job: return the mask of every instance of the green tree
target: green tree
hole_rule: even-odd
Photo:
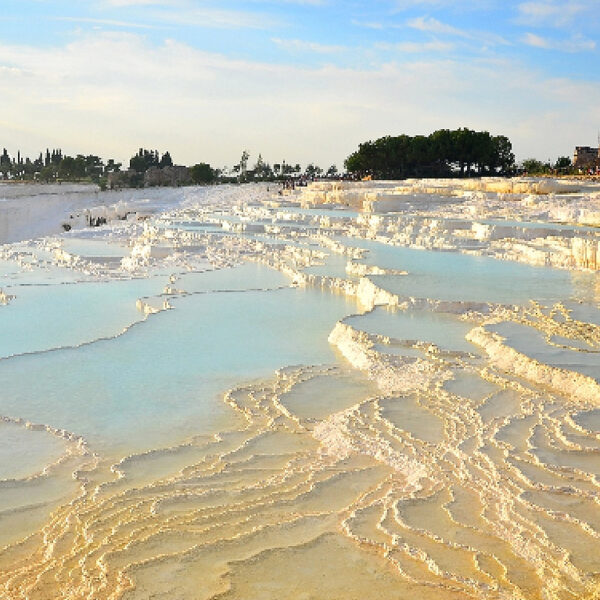
[[[210,183],[214,181],[215,177],[215,173],[208,163],[198,163],[190,168],[190,176],[192,180],[195,184]]]
[[[254,177],[262,180],[271,179],[273,176],[273,171],[270,165],[264,161],[261,154],[259,154],[257,161],[254,167]]]
[[[546,173],[548,169],[548,165],[545,164],[538,160],[534,158],[529,158],[522,161],[522,166],[525,172],[531,175],[542,174]]]
[[[554,166],[554,168],[560,171],[567,171],[571,169],[572,167],[572,162],[570,157],[562,156],[563,157],[558,157],[558,158]]]
[[[78,155],[78,158],[82,158],[84,162],[85,166],[85,175],[89,177],[94,181],[98,181],[99,178],[103,175],[104,171],[104,164],[101,158],[95,155],[90,155],[86,156]]]
[[[281,175],[284,177],[290,175],[294,172],[294,168],[292,165],[288,164],[284,161],[283,161],[281,169]]]
[[[505,136],[500,135],[493,138],[494,150],[494,168],[499,170],[499,174],[506,175],[513,174],[515,167],[515,157],[512,151],[512,145],[509,139]]]
[[[56,179],[57,169],[55,165],[50,163],[43,167],[40,172],[39,178],[47,183]]]
[[[157,151],[149,150],[142,148],[140,148],[137,154],[130,159],[130,168],[134,170],[138,173],[145,173],[145,171],[154,166],[159,167],[159,155]]]
[[[4,147],[3,152],[0,156],[0,171],[5,179],[8,177],[8,174],[11,170],[12,162],[9,154],[8,153],[6,148]]]
[[[75,158],[67,156],[63,157],[63,158],[58,166],[57,175],[59,179],[63,180],[67,180],[75,178],[75,173],[77,168],[77,164]]]
[[[309,177],[315,177],[320,175],[323,171],[320,167],[311,163],[310,162],[305,169],[305,175]]]
[[[387,136],[360,144],[358,150],[350,155],[345,162],[345,166],[348,171],[360,176],[371,175],[377,178],[392,178],[440,176],[483,174],[507,174],[513,171],[514,159],[510,142],[505,136],[492,137],[488,132],[478,132],[463,128],[456,130],[441,129],[434,132],[428,136]]]
[[[122,165],[122,163],[118,163],[113,159],[109,159],[106,164],[105,171],[106,173],[119,172]]]
[[[159,167],[162,168],[169,166],[173,166],[173,162],[170,154],[167,150],[162,156],[159,162]]]

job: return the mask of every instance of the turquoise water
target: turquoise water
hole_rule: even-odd
[[[84,257],[103,257],[118,258],[126,256],[130,254],[130,250],[127,246],[104,240],[92,239],[87,238],[67,237],[64,241],[62,247],[67,252]]]
[[[273,289],[290,285],[290,278],[278,271],[258,263],[247,262],[237,267],[197,273],[193,272],[180,274],[171,287],[191,293],[197,292],[218,291],[236,291],[250,289]]]
[[[465,340],[466,334],[472,329],[472,325],[448,315],[427,311],[398,311],[377,307],[371,312],[364,315],[348,318],[345,322],[356,328],[371,334],[377,334],[391,337],[399,340],[418,341],[435,344],[443,350],[470,352],[477,352],[477,348]]]
[[[83,281],[90,278],[84,274],[72,270],[67,268],[54,265],[48,265],[34,264],[30,268],[24,269],[15,261],[0,261],[0,285],[4,288],[14,285],[29,284],[42,285],[46,284],[69,283]]]
[[[143,319],[143,315],[136,307],[137,298],[159,294],[168,280],[164,276],[156,278],[98,282],[81,282],[74,284],[6,286],[4,291],[16,297],[6,306],[0,307],[0,357],[77,345],[101,338],[118,335],[128,326]]]
[[[377,394],[377,387],[353,373],[341,373],[334,376],[318,376],[296,385],[292,390],[281,397],[281,403],[294,414],[301,418],[310,421],[316,421],[324,419],[336,412],[344,410],[369,397]]]
[[[344,278],[350,279],[354,278],[346,273],[346,266],[348,261],[348,257],[338,255],[331,253],[322,261],[323,265],[318,265],[306,268],[305,272],[312,274],[324,276]]]
[[[65,452],[65,441],[45,431],[39,431],[28,429],[22,425],[6,422],[0,422],[0,481],[6,479],[21,479],[34,476],[40,473],[46,465],[59,459]]]
[[[66,349],[40,355],[23,356],[0,362],[0,414],[22,418],[66,429],[88,439],[92,446],[108,454],[137,451],[175,442],[185,436],[219,430],[231,418],[230,409],[220,400],[220,394],[237,382],[269,375],[277,368],[296,364],[333,362],[334,355],[326,336],[338,320],[351,310],[343,296],[332,297],[318,290],[289,288],[272,292],[228,292],[185,296],[174,301],[175,309],[155,315],[117,339],[97,342],[77,349]]]
[[[506,340],[506,344],[518,351],[534,358],[545,364],[556,367],[576,371],[582,373],[600,381],[600,352],[596,351],[586,352],[567,349],[547,344],[545,338],[541,332],[536,329],[518,323],[504,322],[488,326],[488,329],[501,335]]]
[[[600,326],[600,305],[596,306],[588,304],[572,303],[565,303],[566,308],[567,308],[572,319],[578,320],[584,322],[593,323]]]
[[[465,255],[454,252],[427,251],[389,245],[377,242],[341,238],[344,244],[370,250],[363,260],[368,264],[391,269],[403,269],[409,272],[407,276],[372,276],[373,281],[390,291],[405,296],[453,301],[466,301],[517,304],[525,303],[532,299],[544,302],[555,302],[575,295],[574,288],[569,271],[528,265],[478,256]],[[588,278],[591,283],[595,278],[591,273]]]

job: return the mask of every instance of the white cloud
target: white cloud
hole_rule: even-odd
[[[462,38],[466,41],[476,42],[482,44],[486,48],[490,46],[507,45],[511,45],[505,38],[497,34],[485,31],[475,31],[458,28],[428,16],[421,16],[407,20],[404,24],[392,23],[384,24],[380,22],[364,23],[354,20],[352,22],[353,24],[367,28],[379,30],[390,29],[402,29],[408,27],[424,33],[429,33],[444,36],[452,36]],[[429,50],[435,50],[437,46],[441,50],[445,50],[449,49],[447,45],[442,47],[439,42],[433,42],[429,42]],[[417,48],[416,43],[411,42],[405,49]],[[419,44],[422,46],[427,42]],[[423,50],[427,50],[426,46]]]
[[[140,7],[145,9],[136,13],[145,20],[160,25],[172,25],[202,27],[206,28],[255,29],[266,29],[280,27],[281,22],[264,13],[258,11],[230,9],[208,5],[202,6],[203,3],[190,0],[101,0],[101,7],[108,10],[117,8],[134,7]]]
[[[101,0],[104,5],[117,7],[140,6],[145,6],[168,5],[177,4],[177,0],[173,1],[174,0]]]
[[[87,23],[95,25],[105,25],[113,27],[118,27],[140,29],[156,29],[158,26],[153,25],[124,21],[108,19],[89,18],[83,17],[55,17],[55,20],[78,23]]]
[[[417,18],[412,19],[407,22],[407,25],[412,28],[425,32],[429,32],[441,34],[447,34],[468,37],[468,34],[462,30],[441,22],[435,18],[422,16]]]
[[[533,47],[548,49],[551,47],[549,41],[547,39],[532,33],[528,33],[524,36],[523,41],[524,43]]]
[[[268,0],[271,2],[277,4],[293,4],[304,5],[319,6],[323,6],[329,4],[329,0]]]
[[[450,35],[463,38],[466,40],[474,41],[483,43],[487,46],[494,45],[509,45],[509,42],[503,37],[497,34],[484,31],[472,31],[458,28],[442,22],[432,17],[421,16],[407,21],[408,26],[419,31],[432,33],[440,35]]]
[[[455,46],[451,43],[434,40],[433,41],[421,42],[409,42],[409,41],[394,43],[380,43],[376,44],[377,49],[388,50],[397,51],[403,53],[418,53],[441,52],[451,51]]]
[[[239,29],[243,28],[256,29],[269,29],[281,26],[280,22],[265,14],[242,11],[222,9],[207,8],[186,8],[179,10],[158,10],[152,15],[155,20],[164,24],[189,25],[208,28],[228,28]]]
[[[288,39],[272,38],[272,41],[279,46],[285,49],[293,51],[308,52],[323,54],[334,54],[346,50],[345,46],[335,45],[328,45],[296,39]]]
[[[126,33],[91,33],[63,47],[45,48],[0,44],[0,87],[3,91],[4,113],[12,116],[3,131],[3,144],[31,155],[42,147],[61,146],[66,153],[92,152],[126,161],[139,146],[169,149],[176,161],[189,164],[203,160],[218,166],[234,162],[243,148],[249,148],[254,158],[261,152],[265,159],[338,164],[363,141],[384,135],[428,133],[438,128],[466,126],[506,134],[513,140],[517,157],[570,155],[573,146],[589,139],[589,123],[600,123],[600,91],[596,83],[565,79],[549,79],[509,61],[464,62],[440,56],[419,61],[406,54],[372,68],[343,68],[332,66],[306,68],[244,60],[234,60],[170,40],[154,46],[142,36]]]
[[[393,4],[394,10],[399,11],[403,11],[412,8],[422,6],[441,6],[446,5],[451,3],[451,0],[395,0]]]
[[[455,0],[393,0],[391,3],[392,11],[396,12],[400,12],[416,8],[428,8],[430,9],[447,8],[460,13],[466,12],[487,10],[496,4],[498,0],[462,0],[458,2]]]
[[[592,7],[584,1],[572,0],[564,0],[560,2],[553,0],[534,0],[520,3],[517,8],[519,16],[519,22],[530,25],[539,26],[549,25],[556,27],[561,27],[571,22],[580,16]]]
[[[381,30],[385,29],[385,25],[380,22],[371,22],[363,21],[356,19],[351,19],[351,23],[356,26],[376,30]]]
[[[552,39],[528,32],[522,39],[524,43],[530,46],[543,49],[552,50],[557,50],[567,52],[574,52],[591,51],[596,48],[596,42],[579,36],[566,40],[556,40]]]

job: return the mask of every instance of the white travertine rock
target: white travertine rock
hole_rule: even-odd
[[[345,268],[347,274],[355,276],[364,277],[371,275],[384,275],[388,274],[393,275],[404,275],[408,272],[389,269],[383,269],[379,267],[368,265],[361,263],[357,263],[353,261],[348,261]]]
[[[600,401],[600,384],[592,378],[577,372],[550,366],[542,363],[517,351],[504,343],[503,338],[482,326],[472,329],[465,338],[485,350],[493,364],[501,370],[512,373],[546,387],[559,394],[564,394],[579,402],[590,402],[596,404]]]
[[[407,203],[411,201],[412,197],[407,194],[403,194],[391,192],[376,192],[366,192],[363,206],[363,210],[367,213],[377,213],[379,214],[392,212],[396,212],[405,207]]]
[[[320,441],[323,446],[323,450],[329,455],[335,456],[339,460],[343,460],[354,453],[366,455],[390,467],[397,473],[404,477],[403,488],[404,494],[412,494],[422,489],[421,480],[429,476],[427,468],[415,460],[393,448],[388,441],[380,437],[360,437],[355,434],[351,422],[356,407],[352,407],[346,410],[333,415],[316,425],[312,432],[313,437]]]
[[[366,277],[362,277],[359,283],[357,293],[357,297],[360,303],[369,309],[371,309],[378,305],[396,306],[399,304],[399,300],[398,296],[386,290],[379,287]]]
[[[76,255],[70,253],[61,248],[55,248],[54,251],[54,257],[57,263],[60,264],[73,266],[79,261],[80,257]]]
[[[142,241],[137,243],[132,247],[130,255],[121,259],[121,266],[126,271],[133,271],[148,264],[152,255],[152,245]]]
[[[407,393],[426,389],[447,378],[451,375],[444,370],[436,367],[432,362],[416,358],[410,358],[380,353],[376,350],[373,338],[366,333],[355,329],[346,323],[338,322],[330,334],[328,339],[329,343],[333,344],[354,367],[366,372],[370,379],[376,382],[378,386],[384,394]]]

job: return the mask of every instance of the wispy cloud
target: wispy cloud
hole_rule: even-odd
[[[437,36],[452,36],[460,38],[466,41],[476,42],[480,44],[484,47],[506,45],[510,45],[510,42],[504,37],[492,32],[462,29],[443,22],[433,17],[427,16],[419,16],[408,20],[402,23],[392,22],[388,23],[378,22],[364,22],[353,20],[352,24],[363,27],[376,30],[397,29],[403,29],[407,27],[425,33],[433,34]],[[432,49],[439,46],[440,42],[428,41]]]
[[[393,10],[400,12],[406,10],[416,7],[429,6],[433,6],[437,7],[446,5],[451,4],[451,0],[395,0],[393,3]]]
[[[446,52],[452,50],[455,44],[434,40],[433,41],[423,42],[417,42],[407,41],[395,43],[379,43],[374,46],[377,48],[383,50],[394,51],[413,54],[417,53],[442,52]]]
[[[576,37],[566,40],[555,40],[529,32],[522,38],[524,44],[534,47],[549,50],[555,50],[567,52],[577,52],[590,51],[596,49],[596,42],[592,40],[581,37]]]
[[[385,25],[380,22],[371,21],[371,22],[366,21],[362,21],[358,19],[351,19],[351,23],[356,26],[374,30],[381,30],[385,29]]]
[[[250,8],[243,10],[224,7],[223,3],[192,0],[96,0],[98,7],[107,12],[114,10],[111,14],[115,14],[114,9],[123,8],[140,9],[131,13],[137,15],[137,19],[159,25],[190,26],[204,28],[242,29],[268,29],[281,26],[281,22],[273,17],[267,12]],[[321,0],[298,0],[302,2],[308,1],[312,4]],[[276,0],[280,2],[287,0]]]
[[[579,17],[590,8],[590,5],[578,0],[569,0],[558,2],[551,0],[535,0],[520,3],[517,7],[518,15],[518,22],[535,26],[549,26],[560,27],[572,22],[575,18]]]
[[[324,6],[330,3],[328,0],[267,0],[272,3],[277,4],[294,4],[303,5],[320,6]]]
[[[422,16],[407,21],[408,27],[424,32],[440,35],[448,35],[462,38],[464,39],[483,43],[487,46],[492,45],[509,45],[508,40],[498,34],[485,31],[477,31],[461,29],[442,22],[432,17]]]
[[[102,4],[108,6],[119,7],[140,6],[144,6],[173,5],[178,3],[177,0],[173,1],[174,0],[102,0]]]
[[[323,54],[332,54],[341,52],[347,49],[346,47],[339,45],[330,45],[295,39],[290,39],[272,38],[272,41],[279,46],[288,50],[297,51],[305,51]]]
[[[466,12],[478,12],[485,11],[493,7],[497,4],[497,0],[462,0],[458,2],[455,0],[393,0],[391,3],[392,11],[397,12],[401,12],[407,10],[416,8],[449,9],[455,12],[463,13]]]
[[[221,9],[207,8],[188,8],[180,10],[163,10],[154,12],[153,17],[162,23],[209,28],[252,29],[268,29],[277,27],[281,25],[279,21],[269,15],[256,12]]]
[[[444,23],[432,17],[421,16],[408,21],[407,25],[412,28],[421,31],[434,33],[455,35],[465,37],[470,37],[465,31]]]
[[[54,20],[78,23],[87,23],[97,25],[104,25],[116,27],[143,29],[155,29],[159,26],[154,25],[137,23],[133,22],[116,20],[81,17],[55,17]]]

